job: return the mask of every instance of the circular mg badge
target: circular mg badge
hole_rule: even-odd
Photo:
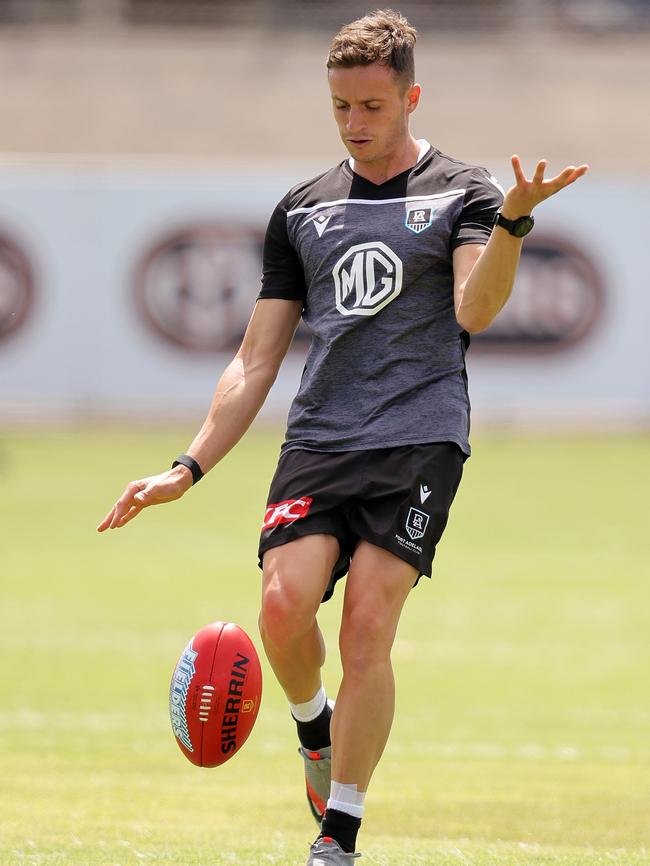
[[[27,319],[32,307],[34,291],[33,271],[27,256],[20,246],[4,232],[0,232],[0,343],[12,335],[18,332]]]
[[[199,224],[173,231],[155,243],[142,257],[136,267],[135,288],[137,306],[147,326],[162,339],[185,349],[203,352],[218,352],[232,349],[241,342],[260,286],[262,248],[264,236],[258,228],[236,227],[216,222]]]

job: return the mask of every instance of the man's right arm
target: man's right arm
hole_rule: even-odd
[[[257,302],[240,348],[220,379],[206,420],[187,451],[188,455],[195,459],[205,473],[215,466],[242,437],[263,405],[289,347],[300,318],[302,302],[277,299],[264,299]]]
[[[206,420],[186,453],[199,464],[204,474],[214,467],[242,437],[263,405],[289,347],[300,318],[302,307],[302,301],[267,298],[257,302],[247,328],[241,347],[220,378]],[[157,475],[131,482],[97,528],[100,532],[110,528],[119,528],[131,520],[145,507],[178,499],[188,490],[192,483],[192,473],[183,464]]]

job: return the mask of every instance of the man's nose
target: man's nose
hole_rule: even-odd
[[[364,126],[364,121],[362,113],[359,108],[351,107],[348,113],[347,121],[346,125],[348,132],[358,132],[362,130]]]

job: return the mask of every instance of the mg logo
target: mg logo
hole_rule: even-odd
[[[343,315],[373,316],[397,297],[401,293],[403,272],[401,259],[383,242],[371,242],[352,246],[339,260],[333,269],[336,297],[336,308]]]

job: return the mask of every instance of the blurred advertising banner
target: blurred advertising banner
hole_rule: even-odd
[[[169,165],[30,164],[4,161],[0,168],[0,418],[201,417],[207,408],[217,378],[239,344],[259,288],[263,239],[268,218],[277,201],[297,180],[317,174],[320,168],[234,166],[215,169]],[[535,229],[526,241],[513,297],[486,333],[473,336],[468,361],[474,420],[531,425],[631,425],[650,421],[650,355],[644,348],[645,327],[650,315],[644,245],[650,184],[591,176],[538,208]],[[298,384],[309,334],[301,327],[263,413],[268,417],[282,417]],[[510,169],[503,169],[499,178],[507,180]]]

